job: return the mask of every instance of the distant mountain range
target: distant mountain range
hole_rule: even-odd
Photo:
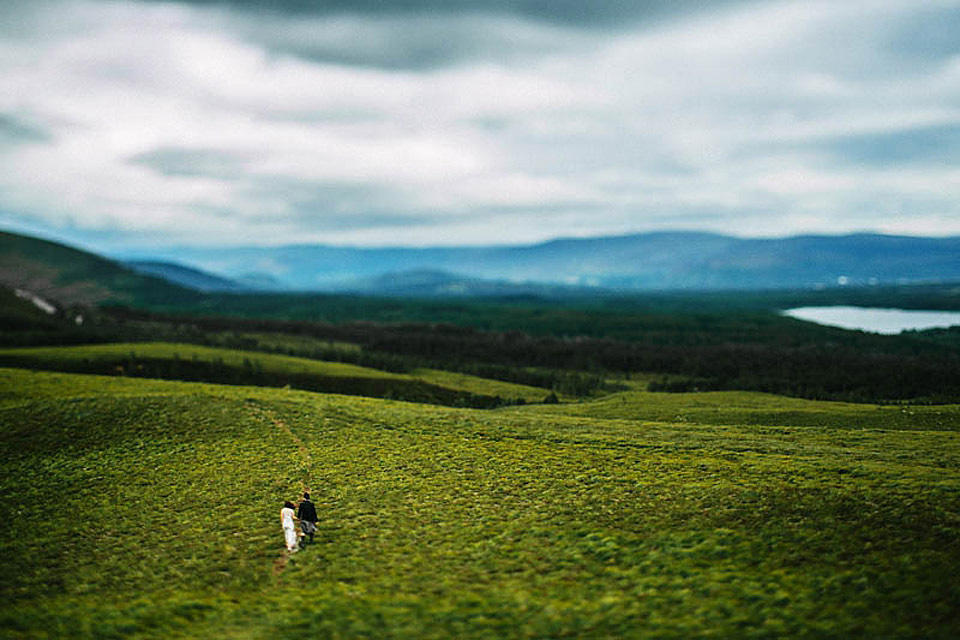
[[[708,233],[678,232],[581,239],[563,239],[530,246],[425,248],[356,248],[319,245],[225,248],[181,248],[120,256],[128,260],[149,260],[155,264],[131,263],[136,268],[199,289],[209,288],[213,280],[186,281],[174,266],[160,267],[157,262],[175,262],[225,278],[221,290],[258,289],[351,292],[398,295],[490,295],[542,293],[545,287],[568,294],[599,288],[623,291],[757,289],[799,288],[960,281],[960,237],[932,238],[862,234],[839,236],[801,236],[773,239],[748,239]]]
[[[216,291],[227,292],[241,292],[259,288],[242,282],[210,274],[200,270],[174,263],[154,261],[128,261],[121,264],[126,267],[138,273],[158,277],[175,284],[199,291],[208,292]],[[272,282],[264,285],[272,286]]]
[[[380,296],[435,297],[567,297],[594,296],[604,292],[802,289],[848,286],[960,282],[960,238],[924,238],[862,234],[843,236],[803,236],[780,239],[745,239],[703,233],[664,233],[588,239],[569,239],[522,247],[368,249],[322,246],[216,249],[180,248],[110,259],[56,243],[0,231],[0,284],[66,304],[180,300],[206,292],[304,291],[353,293]]]

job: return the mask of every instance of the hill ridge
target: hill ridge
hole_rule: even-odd
[[[674,231],[585,238],[559,238],[538,244],[493,246],[363,248],[317,244],[222,248],[179,247],[174,250],[154,250],[154,258],[174,255],[200,268],[216,266],[218,272],[230,278],[249,273],[251,264],[259,260],[275,266],[268,274],[289,290],[350,291],[359,280],[367,283],[386,274],[417,273],[425,270],[442,271],[489,284],[499,280],[511,284],[572,285],[630,291],[806,288],[845,285],[878,285],[960,280],[960,237],[929,237],[863,233],[840,235],[813,234],[765,238],[744,238],[714,233]],[[151,252],[142,250],[136,253],[142,258]]]
[[[960,237],[927,237],[863,233],[840,235],[809,234],[777,238],[741,238],[714,233],[676,231],[587,238],[560,238],[543,243],[517,246],[360,248],[302,244],[276,247],[188,248],[141,250],[116,260],[54,242],[0,231],[0,283],[70,304],[189,298],[203,292],[247,292],[273,290],[403,296],[565,296],[604,292],[755,290],[798,289],[960,282]],[[257,273],[252,266],[266,262],[274,271]]]
[[[136,273],[111,258],[56,242],[29,236],[0,231],[0,284],[14,290],[21,290],[40,297],[59,308],[76,305],[85,306],[106,302],[130,303],[144,300],[189,299],[195,295],[193,291],[154,276]]]

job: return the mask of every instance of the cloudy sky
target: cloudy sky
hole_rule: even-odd
[[[590,236],[690,228],[752,237],[866,231],[923,235],[960,235],[960,0],[608,0],[192,0],[5,0],[0,3],[0,229],[33,232],[106,250],[127,246],[322,243],[372,246],[530,243],[560,236]]]

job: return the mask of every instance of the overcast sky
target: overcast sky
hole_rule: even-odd
[[[709,2],[689,0],[254,0],[167,2],[140,0],[3,0],[0,4],[0,228],[41,233],[106,250],[127,246],[317,243],[378,246],[528,243],[554,238],[682,229],[760,236],[868,231],[922,235],[960,235],[960,0],[786,0]]]

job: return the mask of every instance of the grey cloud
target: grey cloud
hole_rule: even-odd
[[[317,186],[319,190],[315,197],[299,199],[288,202],[289,210],[285,215],[274,215],[246,222],[253,228],[260,226],[266,229],[294,228],[300,231],[302,236],[312,237],[319,232],[331,233],[352,232],[385,228],[392,228],[418,226],[433,226],[444,221],[442,217],[421,214],[411,215],[402,215],[394,212],[366,207],[361,211],[357,211],[347,214],[336,211],[338,200],[332,193],[337,189],[332,185],[325,187]],[[227,223],[237,221],[236,209],[205,205],[195,205],[194,209],[201,215],[220,219]]]
[[[581,38],[595,38],[606,30],[623,30],[699,11],[714,11],[726,5],[744,3],[752,0],[663,0],[590,2],[582,0],[334,0],[320,3],[303,0],[277,0],[270,2],[251,0],[187,0],[190,5],[224,11],[241,36],[275,53],[343,65],[398,69],[429,69],[476,59],[514,60],[525,55],[576,48]]]
[[[396,190],[383,184],[337,180],[311,180],[270,176],[254,177],[243,183],[241,189],[244,197],[256,202],[284,202],[288,210],[279,217],[308,229],[333,231],[427,224],[437,222],[436,217],[419,213],[405,213],[400,211],[403,198]]]
[[[304,59],[350,66],[367,66],[389,69],[431,69],[471,59],[515,59],[524,55],[574,46],[576,39],[570,32],[500,20],[493,20],[480,16],[454,16],[399,15],[390,17],[343,17],[335,19],[278,19],[268,20],[239,16],[234,21],[245,39],[255,42],[276,53],[293,55]]]
[[[850,136],[832,140],[826,143],[825,150],[842,162],[865,166],[900,166],[909,164],[918,165],[957,165],[960,161],[960,124],[942,125],[877,134]]]
[[[13,2],[0,2],[0,31],[5,39],[11,41],[32,39],[36,34],[38,30],[45,26],[44,11],[47,7],[42,6],[46,3],[36,2]]]
[[[304,220],[304,228],[313,231],[352,231],[388,228],[419,226],[432,226],[444,219],[428,215],[402,216],[386,211],[375,211],[367,210],[347,216],[335,214],[320,214],[312,206],[302,211],[299,217]]]
[[[394,190],[381,184],[332,180],[307,180],[275,175],[259,175],[248,170],[254,155],[242,152],[213,149],[193,149],[178,147],[163,147],[128,158],[128,162],[146,166],[166,176],[190,178],[204,177],[227,180],[244,201],[252,204],[248,219],[257,219],[256,203],[264,203],[264,210],[276,203],[284,203],[285,212],[270,214],[275,221],[321,231],[338,231],[436,223],[437,219],[431,216],[398,213],[396,209],[403,197]],[[238,215],[237,211],[198,203],[193,205],[196,212],[224,218]]]
[[[175,147],[166,147],[139,154],[128,159],[129,162],[146,166],[164,175],[176,177],[197,177],[234,178],[242,174],[249,159],[249,155],[239,152],[209,149],[194,149]]]
[[[960,54],[960,4],[953,6],[936,6],[924,7],[922,3],[918,3],[915,12],[891,27],[885,44],[893,53],[926,60],[946,59]]]
[[[0,145],[7,144],[20,144],[50,142],[54,137],[46,130],[19,118],[8,114],[0,113]]]
[[[291,224],[311,232],[358,232],[381,229],[440,229],[487,222],[495,219],[514,220],[521,215],[529,225],[531,220],[540,220],[545,227],[558,217],[567,214],[600,213],[605,207],[596,203],[556,203],[508,205],[482,204],[455,215],[443,210],[426,210],[409,204],[409,194],[384,183],[334,180],[305,180],[277,177],[263,177],[248,181],[242,188],[245,197],[258,202],[285,202],[288,209],[281,217],[285,224]]]
[[[676,204],[667,211],[635,211],[636,215],[641,216],[645,224],[654,228],[667,229],[680,227],[694,229],[716,229],[723,230],[725,223],[731,219],[751,220],[757,232],[766,234],[768,229],[762,229],[765,219],[771,215],[768,208],[752,204],[747,204],[736,206],[717,204],[704,205],[688,204]]]
[[[722,5],[745,0],[608,0],[599,3],[582,0],[330,0],[323,2],[310,0],[188,0],[189,4],[219,7],[227,6],[237,10],[296,15],[351,15],[372,16],[470,14],[504,15],[577,26],[612,26],[703,10],[712,10]]]
[[[950,0],[915,9],[909,0],[841,5],[790,0],[753,4],[727,13],[733,2],[454,0],[355,1],[145,0],[0,1],[0,85],[11,87],[0,104],[0,203],[61,225],[67,201],[78,227],[120,225],[183,238],[187,219],[224,232],[208,240],[272,242],[320,237],[335,242],[481,242],[532,241],[563,233],[589,234],[676,227],[771,233],[856,228],[893,229],[893,213],[932,232],[957,226],[957,190],[948,178],[960,155],[960,125],[943,124],[955,108],[955,77],[945,61],[957,54],[960,17]],[[30,13],[12,22],[14,4]],[[883,132],[886,126],[929,126]],[[144,141],[162,141],[142,154]]]

